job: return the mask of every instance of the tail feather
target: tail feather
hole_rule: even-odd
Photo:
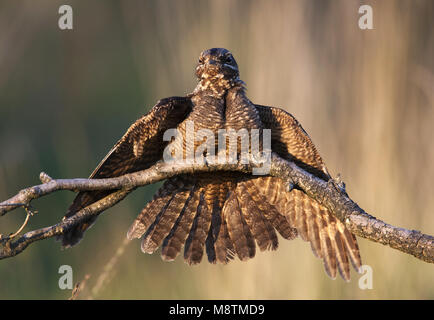
[[[264,216],[281,235],[284,238],[290,240],[297,238],[297,230],[290,225],[286,220],[284,216],[279,212],[275,206],[270,204],[268,200],[262,193],[260,190],[262,190],[261,185],[263,178],[258,178],[245,181],[246,188],[249,194],[258,207],[264,215]]]
[[[319,235],[320,229],[317,222],[316,216],[320,214],[320,210],[319,206],[311,201],[307,201],[304,205],[305,207],[310,209],[306,211],[308,231],[308,239],[310,240],[311,248],[316,257],[323,258],[321,250],[321,243]]]
[[[218,263],[225,264],[234,258],[234,251],[233,244],[228,232],[227,224],[224,217],[223,208],[225,203],[230,195],[231,191],[235,189],[236,185],[233,178],[229,176],[228,179],[215,184],[214,180],[208,180],[205,196],[206,201],[212,209],[211,224],[208,235],[205,242],[208,259],[209,263]]]
[[[208,259],[209,263],[214,263],[218,262],[217,259],[217,255],[222,256],[224,253],[216,253],[216,242],[220,232],[221,232],[222,223],[221,212],[221,208],[218,199],[215,199],[212,205],[211,225],[209,231],[208,235],[205,242]]]
[[[226,219],[223,211],[221,211],[221,220],[220,229],[216,238],[214,245],[215,257],[215,261],[222,264],[225,264],[234,259],[235,255],[235,250],[231,239],[229,235]]]
[[[155,220],[158,214],[160,214],[165,206],[169,203],[172,197],[172,193],[177,187],[175,183],[171,180],[167,180],[159,190],[155,194],[152,201],[150,201],[140,213],[130,227],[127,233],[127,238],[131,240],[135,238],[140,238],[148,229]]]
[[[341,234],[337,231],[336,226],[334,223],[335,235],[335,246],[337,254],[338,268],[340,274],[342,278],[349,282],[350,279],[350,271],[349,260],[342,239]]]
[[[273,219],[273,225],[282,237],[289,240],[295,239],[297,237],[298,233],[297,229],[291,226],[295,226],[295,215],[294,202],[287,202],[285,197],[283,197],[287,192],[286,188],[280,179],[278,179],[271,177],[262,177],[252,181],[254,185],[255,192],[259,195],[257,205],[263,207],[264,212],[270,212],[269,219]],[[290,212],[293,213],[293,222],[287,221],[286,217],[281,214],[286,212]],[[282,206],[289,209],[282,210]],[[290,210],[288,206],[292,206]]]
[[[276,229],[283,238],[287,240],[291,240],[295,239],[298,235],[297,229],[293,228],[288,222],[284,216],[279,213],[277,213],[274,218],[273,221],[273,225],[274,225]]]
[[[335,262],[332,263],[332,267],[335,268],[337,267],[342,277],[343,278],[348,281],[350,276],[349,273],[345,273],[346,269],[345,263],[348,265],[348,261],[345,250],[342,246],[338,238],[337,239],[336,221],[334,217],[328,214],[322,209],[322,216],[325,222],[326,226],[326,231],[330,240],[331,246],[332,246],[335,258]],[[336,275],[336,270],[333,270],[332,274]]]
[[[236,255],[243,261],[255,256],[257,243],[260,250],[275,250],[278,246],[277,230],[285,239],[294,239],[299,233],[302,239],[310,243],[313,253],[323,260],[325,270],[331,278],[335,278],[338,271],[344,280],[350,280],[349,260],[358,271],[361,261],[356,238],[347,228],[326,209],[310,198],[303,192],[297,189],[288,192],[284,184],[280,179],[272,177],[260,177],[243,179],[237,182],[233,179],[226,178],[218,182],[207,177],[192,181],[185,177],[171,178],[161,187],[152,200],[142,211],[132,225],[128,233],[128,239],[143,237],[141,250],[151,254],[162,244],[162,259],[167,260],[175,260],[184,245],[184,259],[189,264],[196,264],[202,261],[205,246],[208,259],[211,263],[228,263]]]
[[[190,232],[185,244],[184,251],[184,258],[187,263],[191,265],[196,264],[201,262],[203,256],[203,252],[204,244],[210,228],[211,220],[212,208],[206,203],[204,193],[205,193],[204,189],[200,196],[199,204],[196,215],[193,222]]]
[[[295,227],[303,240],[310,242],[313,253],[318,257],[322,259],[326,272],[330,277],[335,278],[338,270],[343,279],[349,280],[350,276],[349,267],[349,260],[351,261],[355,269],[359,270],[361,262],[359,250],[355,236],[346,229],[343,223],[335,218],[330,212],[308,196],[303,192],[297,189],[287,192],[284,184],[280,179],[272,177],[263,178],[263,180],[260,185],[255,183],[259,195],[255,195],[258,204],[263,211],[267,205],[276,209],[279,213],[284,215],[287,221],[291,227]],[[267,200],[270,204],[261,204]]]
[[[351,262],[354,268],[359,272],[362,265],[361,256],[360,258],[360,253],[356,237],[351,233],[349,231],[343,224],[342,222],[338,221],[337,225],[343,241],[347,250]]]
[[[190,192],[188,199],[183,211],[180,214],[170,232],[164,240],[161,254],[163,259],[167,261],[174,260],[179,254],[186,240],[191,229],[192,224],[195,216],[197,212],[200,198],[200,191],[195,188],[193,188]]]
[[[324,266],[327,273],[332,279],[336,279],[336,258],[334,250],[328,233],[327,222],[325,221],[323,216],[317,216],[318,224],[320,228],[320,233],[319,233],[322,251],[323,261]]]
[[[282,200],[279,202],[280,206],[278,206],[278,210],[283,214],[284,214],[286,218],[289,222],[291,226],[297,226],[296,207],[295,197],[284,194],[282,194]]]
[[[276,250],[278,246],[278,239],[273,226],[271,224],[264,216],[250,196],[244,183],[245,182],[240,182],[237,186],[236,192],[241,208],[242,215],[257,243],[261,251],[268,250]]]
[[[294,198],[285,196],[288,192],[284,183],[280,179],[272,177],[262,177],[253,181],[257,192],[261,195],[261,203],[267,203],[269,204],[266,209],[267,211],[272,210],[274,215],[279,222],[277,225],[282,226],[287,236],[280,232],[283,237],[287,239],[294,239],[298,234],[298,230],[293,226],[296,226],[296,214]],[[287,219],[290,213],[290,219]]]
[[[155,225],[153,228],[149,228],[149,232],[146,232],[145,236],[143,237],[141,247],[143,252],[151,254],[161,245],[164,239],[170,232],[180,214],[182,214],[188,202],[188,199],[190,195],[190,189],[178,184],[179,188],[174,191],[172,198],[168,204],[157,217],[155,221]]]
[[[235,250],[240,260],[244,261],[255,256],[255,243],[252,235],[247,224],[244,220],[241,211],[235,192],[231,192],[230,196],[225,203],[223,208],[224,216],[226,220],[229,235],[234,245]]]
[[[306,213],[309,209],[305,207],[304,198],[301,193],[297,190],[293,191],[296,192],[300,194],[300,196],[295,197],[295,206],[296,224],[296,228],[301,238],[305,241],[309,241],[308,234],[306,218]]]

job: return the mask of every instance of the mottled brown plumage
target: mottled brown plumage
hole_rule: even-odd
[[[294,239],[298,234],[304,240],[310,242],[314,254],[322,259],[327,273],[334,279],[338,270],[344,279],[350,279],[349,260],[357,270],[361,264],[356,238],[325,208],[296,188],[289,192],[284,182],[278,178],[267,176],[254,176],[230,172],[216,172],[174,177],[166,181],[134,221],[128,232],[128,238],[142,238],[142,251],[152,253],[161,246],[161,254],[164,260],[175,260],[184,246],[184,260],[190,264],[198,264],[202,259],[205,251],[211,263],[227,263],[236,256],[242,261],[255,257],[257,244],[261,251],[278,249],[278,232],[284,239]],[[284,158],[295,162],[309,172],[326,181],[331,178],[312,141],[294,117],[281,109],[253,104],[245,95],[244,84],[239,78],[238,66],[230,52],[225,49],[213,48],[201,53],[196,71],[199,83],[193,93],[185,97],[174,97],[161,100],[148,114],[136,121],[95,170],[90,178],[113,177],[147,168],[163,158],[163,151],[169,141],[163,141],[163,134],[168,129],[176,127],[181,135],[174,138],[171,144],[175,153],[181,151],[184,158],[199,151],[209,156],[210,149],[200,149],[202,141],[196,141],[191,146],[184,137],[188,132],[190,122],[194,123],[194,133],[201,129],[209,129],[216,138],[210,148],[218,151],[218,129],[251,130],[271,129],[271,149]],[[79,192],[67,213],[67,217],[107,195],[112,191]],[[62,235],[63,246],[71,246],[78,242],[87,228],[93,223],[94,218]],[[235,147],[239,155],[240,142]],[[229,144],[223,151],[229,150]]]

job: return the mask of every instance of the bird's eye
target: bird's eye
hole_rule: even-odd
[[[203,64],[204,60],[203,57],[200,57],[199,60],[199,64]]]
[[[231,63],[233,61],[232,56],[228,55],[229,56],[225,56],[223,60],[224,60],[225,63]]]

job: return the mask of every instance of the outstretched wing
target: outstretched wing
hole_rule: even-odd
[[[110,151],[91,174],[90,178],[103,178],[114,177],[140,170],[146,169],[160,159],[163,151],[168,142],[163,140],[163,136],[165,131],[172,128],[176,128],[186,117],[193,107],[190,99],[186,97],[172,97],[161,100],[151,109],[149,113],[143,116],[134,123]]]
[[[330,176],[320,155],[307,133],[293,116],[285,111],[279,108],[255,105],[261,118],[264,128],[271,129],[272,146],[272,150],[285,159],[293,161],[298,165],[309,172],[325,180],[329,180]]]
[[[256,187],[268,201],[276,207],[281,214],[285,216],[290,225],[295,228],[302,239],[310,242],[314,254],[323,260],[326,271],[332,278],[336,277],[337,269],[345,280],[350,279],[349,262],[350,260],[357,271],[361,266],[360,254],[355,236],[348,231],[342,222],[337,219],[325,208],[309,197],[303,191],[295,189],[287,193],[284,185],[280,179],[271,177],[264,177],[262,183]],[[271,129],[272,150],[285,159],[291,160],[307,171],[326,181],[331,179],[324,163],[309,136],[294,117],[282,109],[256,105],[259,114],[265,128]]]
[[[162,154],[168,142],[163,141],[163,137],[164,133],[167,129],[176,128],[178,124],[184,120],[192,108],[192,103],[189,97],[170,97],[159,101],[148,113],[136,121],[110,151],[91,174],[90,178],[104,178],[115,177],[137,171],[146,169],[162,158]],[[93,191],[89,192],[79,192],[66,214],[65,218],[70,217],[83,208],[101,199],[114,191]],[[85,230],[91,226],[95,218],[73,228],[61,236],[63,246],[67,247],[78,243],[82,237]]]

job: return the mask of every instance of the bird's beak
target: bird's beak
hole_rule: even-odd
[[[221,66],[221,65],[218,61],[210,59],[205,64],[205,68],[208,70],[212,70],[216,71],[220,70]]]

